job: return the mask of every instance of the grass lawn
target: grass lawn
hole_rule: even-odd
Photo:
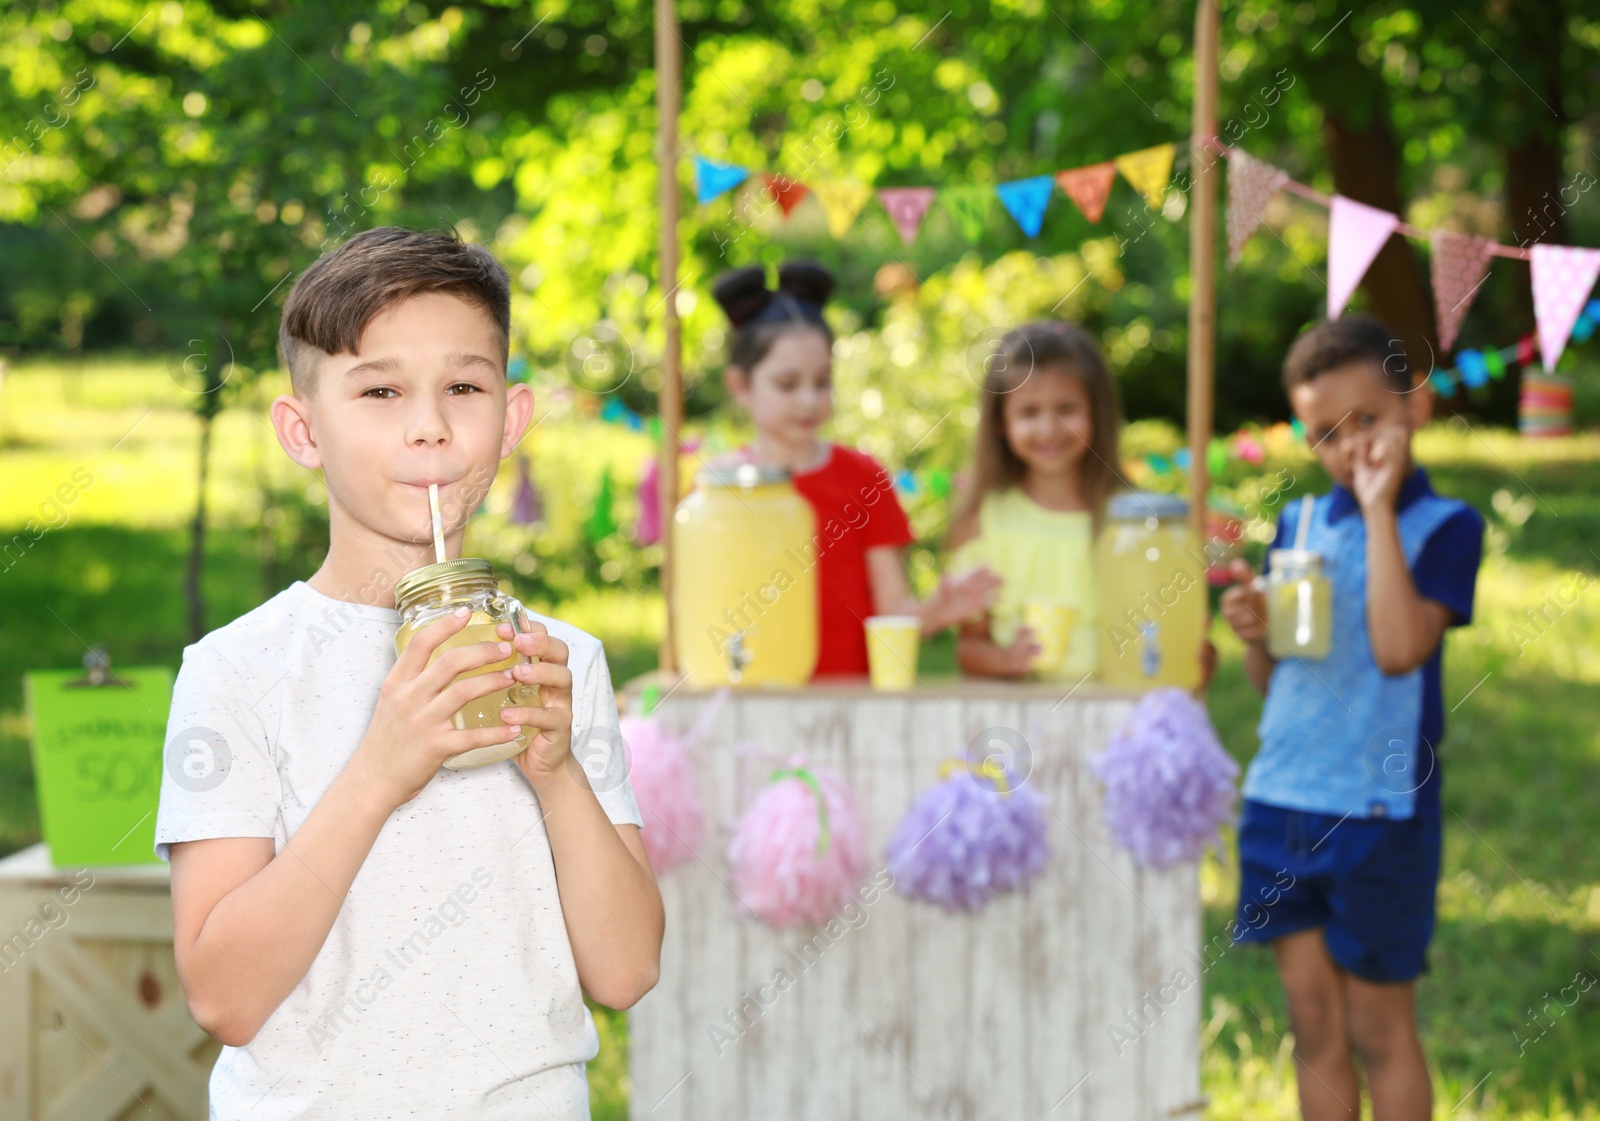
[[[1420,435],[1417,452],[1442,492],[1470,500],[1491,524],[1474,625],[1450,633],[1444,690],[1448,729],[1444,743],[1446,848],[1431,972],[1420,987],[1420,1008],[1440,1119],[1600,1118],[1600,985],[1563,1007],[1556,997],[1578,977],[1600,978],[1600,855],[1593,826],[1600,800],[1600,584],[1572,594],[1574,573],[1600,573],[1600,435],[1529,444],[1512,433],[1439,424]],[[21,698],[21,673],[30,668],[76,666],[86,643],[103,643],[119,665],[176,664],[186,640],[181,582],[194,489],[195,421],[184,412],[185,397],[157,366],[102,366],[11,370],[0,387],[0,541],[9,540],[79,468],[94,478],[60,524],[0,567],[0,855],[36,841],[38,824]],[[1268,951],[1239,948],[1222,955],[1204,977],[1204,1083],[1215,1119],[1297,1117],[1284,1006]],[[237,407],[218,420],[206,586],[211,627],[247,611],[287,580],[307,575],[303,561],[284,563],[254,511],[259,485],[303,487],[258,416]],[[619,681],[652,665],[661,606],[647,593],[601,589],[558,603],[535,603],[602,636]],[[1222,660],[1209,702],[1224,743],[1243,761],[1254,751],[1259,702],[1242,676],[1239,645],[1218,629]],[[597,1118],[627,1115],[625,1018],[597,1009],[603,1052],[589,1072]],[[1207,940],[1221,935],[1232,912],[1237,882],[1230,840],[1222,855],[1203,867]],[[1289,461],[1304,487],[1320,488],[1302,451]],[[930,662],[949,662],[948,646],[932,645]]]

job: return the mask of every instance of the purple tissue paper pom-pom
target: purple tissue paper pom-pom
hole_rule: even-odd
[[[1141,866],[1161,868],[1197,858],[1206,847],[1218,844],[1218,827],[1232,820],[1237,795],[1238,765],[1222,748],[1204,705],[1182,689],[1164,688],[1149,692],[1103,752],[1089,759],[1091,767],[1104,786],[1103,816],[1112,836]]]
[[[1025,887],[1043,871],[1049,857],[1044,799],[1030,786],[1013,787],[1003,796],[982,776],[960,771],[918,796],[897,827],[885,851],[897,888],[906,895],[944,906],[948,910],[976,911],[996,894]]]

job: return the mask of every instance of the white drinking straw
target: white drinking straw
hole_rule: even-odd
[[[1296,551],[1303,551],[1306,545],[1312,514],[1314,500],[1312,495],[1307,494],[1302,497],[1300,514],[1297,526],[1294,547]]]
[[[441,563],[445,561],[446,555],[439,498],[438,484],[430,484],[428,489],[433,533],[436,555],[436,561]]]

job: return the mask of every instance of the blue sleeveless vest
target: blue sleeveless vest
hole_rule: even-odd
[[[1292,658],[1278,663],[1271,678],[1259,727],[1260,750],[1248,768],[1243,793],[1247,799],[1305,811],[1357,817],[1409,818],[1414,813],[1415,795],[1436,763],[1431,744],[1419,750],[1423,692],[1423,668],[1393,676],[1384,674],[1374,662],[1367,624],[1366,527],[1352,496],[1342,490],[1315,499],[1306,547],[1322,553],[1332,592],[1332,642],[1329,657],[1316,662]],[[1420,472],[1404,485],[1422,492],[1397,511],[1399,535],[1408,568],[1413,568],[1425,542],[1463,504],[1433,494]],[[1302,506],[1292,502],[1282,510],[1283,540],[1293,541]]]

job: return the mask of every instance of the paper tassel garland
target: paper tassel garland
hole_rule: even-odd
[[[519,456],[517,464],[518,481],[514,492],[510,519],[514,524],[525,525],[534,525],[542,519],[542,499],[531,477],[528,456]]]
[[[996,188],[996,192],[1005,207],[1029,238],[1038,236],[1053,188],[1053,180],[1048,174],[1025,179],[1001,183]]]
[[[942,782],[919,795],[898,825],[885,851],[898,891],[951,910],[977,911],[996,894],[1026,887],[1047,866],[1049,855],[1044,800],[1031,786],[1016,786],[998,759],[989,759],[978,769],[961,760],[950,760],[941,771]]]
[[[1168,143],[1136,151],[1117,157],[1113,162],[1116,168],[1133,187],[1143,195],[1150,209],[1159,210],[1163,207],[1165,190],[1170,182],[1176,145]]]
[[[1439,345],[1443,351],[1454,346],[1462,322],[1489,269],[1492,243],[1486,239],[1443,230],[1434,230],[1430,238],[1432,249],[1430,268],[1435,303]]]
[[[1262,214],[1268,202],[1288,181],[1288,175],[1279,169],[1236,150],[1229,161],[1227,185],[1228,194],[1226,220],[1228,244],[1227,265],[1232,268],[1239,261],[1246,243],[1262,221]]]
[[[1335,194],[1331,201],[1327,269],[1327,318],[1338,319],[1373,260],[1400,223],[1396,215]]]
[[[930,187],[905,187],[901,188],[885,188],[878,191],[879,199],[905,244],[910,245],[916,237],[922,222],[935,197],[935,189]]]
[[[1102,815],[1113,837],[1141,866],[1161,868],[1197,858],[1206,847],[1216,845],[1218,827],[1232,819],[1237,792],[1238,766],[1221,746],[1204,705],[1182,689],[1162,688],[1148,692],[1102,754],[1090,757],[1091,768],[1105,787]]]
[[[1059,171],[1056,175],[1056,183],[1073,202],[1091,224],[1098,224],[1102,218],[1116,172],[1116,164],[1108,161],[1083,167]]]
[[[744,906],[758,918],[776,928],[823,924],[855,896],[867,867],[862,829],[855,799],[838,775],[824,769],[808,769],[797,762],[789,768],[776,771],[740,818],[727,850],[732,890]]]
[[[1536,244],[1531,247],[1531,267],[1534,309],[1544,370],[1553,373],[1570,337],[1588,295],[1600,273],[1600,250],[1576,247]]]

